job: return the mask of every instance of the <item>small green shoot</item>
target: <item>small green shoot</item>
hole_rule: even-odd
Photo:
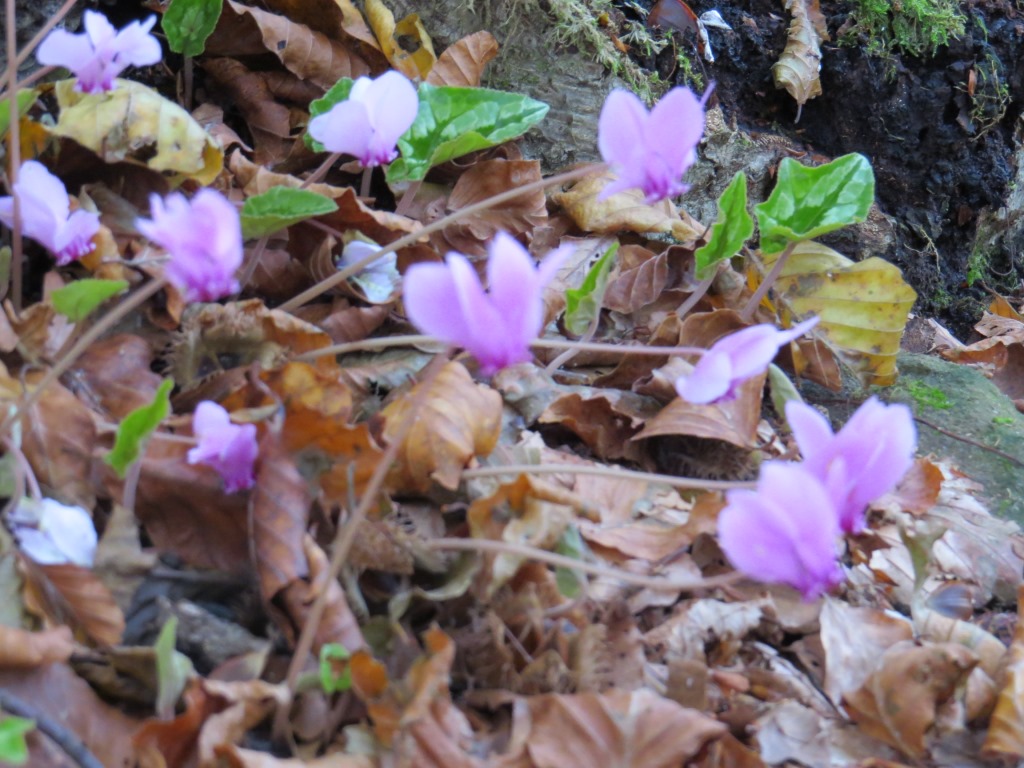
[[[600,311],[613,259],[619,247],[617,240],[606,251],[591,267],[579,288],[566,290],[565,328],[577,337],[584,334]]]
[[[11,716],[0,718],[0,762],[11,765],[23,765],[27,763],[29,755],[28,748],[25,738],[26,734],[35,728],[35,721],[26,718]]]
[[[157,695],[155,704],[156,716],[164,721],[173,718],[176,705],[189,679],[195,673],[191,659],[176,650],[176,639],[177,617],[172,616],[164,624],[154,646],[156,656],[157,674]]]
[[[326,694],[332,694],[347,691],[352,686],[351,671],[348,662],[352,654],[340,643],[328,643],[321,647],[319,658],[319,670],[321,687]]]
[[[50,297],[54,308],[57,312],[65,316],[73,322],[79,322],[90,314],[106,301],[127,289],[129,282],[122,280],[109,280],[85,278],[73,282],[53,292]]]
[[[161,384],[152,402],[134,410],[125,417],[118,429],[113,448],[104,459],[123,479],[129,466],[140,457],[145,443],[170,411],[169,396],[174,384],[173,380],[165,379]]]
[[[752,236],[754,229],[754,222],[747,209],[747,179],[744,171],[738,171],[720,196],[717,204],[718,212],[716,221],[712,226],[709,242],[696,251],[696,275],[699,280],[703,280],[711,276],[717,264],[734,256],[742,249],[744,242]]]
[[[586,546],[576,526],[569,526],[565,530],[558,542],[555,551],[559,554],[576,559],[582,560],[586,551]],[[569,568],[557,567],[555,575],[556,585],[560,593],[568,599],[572,599],[579,595],[585,582],[578,574]]]

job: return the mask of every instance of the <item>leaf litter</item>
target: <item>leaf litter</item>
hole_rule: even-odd
[[[564,766],[986,764],[1024,759],[1022,635],[1017,622],[1024,544],[1018,527],[990,516],[981,490],[940,457],[921,458],[900,487],[871,505],[868,529],[849,540],[843,559],[849,581],[832,594],[807,604],[786,588],[738,577],[714,536],[725,484],[755,479],[759,463],[797,454],[780,413],[764,406],[764,376],[749,378],[731,402],[696,405],[677,398],[672,382],[691,371],[696,356],[580,350],[551,374],[532,362],[509,367],[488,381],[468,356],[435,366],[429,340],[387,341],[410,331],[398,293],[373,302],[343,284],[323,302],[278,308],[337,267],[347,243],[398,244],[398,270],[457,251],[480,259],[495,232],[509,232],[539,257],[561,243],[575,246],[544,297],[545,341],[565,339],[564,298],[614,242],[621,245],[586,340],[657,347],[706,347],[750,320],[741,314],[763,273],[732,268],[750,231],[708,250],[710,230],[668,201],[648,203],[637,189],[601,197],[611,177],[600,170],[546,194],[537,187],[427,234],[419,230],[494,195],[539,182],[542,168],[505,141],[532,124],[544,105],[508,98],[494,108],[516,111],[516,128],[483,120],[468,141],[445,126],[414,126],[406,141],[418,160],[370,177],[369,196],[356,193],[363,169],[349,162],[310,184],[318,159],[303,142],[310,104],[340,80],[395,68],[431,85],[420,90],[438,120],[486,108],[436,89],[476,87],[499,44],[483,30],[439,51],[416,15],[397,20],[383,2],[368,3],[366,17],[349,1],[228,3],[197,64],[206,77],[192,116],[172,99],[129,79],[109,94],[82,95],[66,80],[52,86],[57,108],[40,103],[25,113],[62,149],[46,156],[60,176],[79,171],[62,151],[84,153],[81,167],[102,168],[102,192],[88,198],[103,218],[101,254],[52,274],[47,281],[124,280],[133,291],[160,275],[126,260],[149,249],[130,224],[150,194],[211,184],[255,217],[245,255],[253,280],[225,303],[185,306],[171,288],[85,348],[58,382],[39,383],[95,322],[86,312],[68,322],[49,295],[27,307],[5,306],[15,343],[6,347],[0,394],[6,411],[38,391],[21,425],[4,438],[11,502],[33,492],[87,509],[101,537],[96,565],[39,565],[2,535],[0,580],[20,608],[0,630],[1,686],[73,732],[105,766]],[[756,309],[762,321],[820,314],[822,330],[779,359],[790,375],[837,388],[840,365],[872,384],[889,385],[912,294],[896,268],[878,259],[856,263],[810,239],[788,253],[774,296]],[[228,495],[215,468],[187,463],[194,407],[208,399],[222,404],[235,424],[256,424],[261,446],[253,490]],[[989,369],[1008,396],[1020,402],[1021,316],[999,298],[978,328],[985,340],[944,354]],[[799,2],[776,78],[802,104],[817,93],[818,4]],[[121,476],[103,461],[125,416],[153,402],[165,376],[176,384],[170,407],[139,439],[140,458]],[[194,659],[168,694],[168,650],[152,647],[170,615],[195,617],[175,631],[176,651]],[[315,658],[341,645],[349,685],[339,692],[320,685]],[[307,189],[321,203],[260,218],[262,196]],[[33,765],[64,765],[60,750],[39,731],[27,737]],[[226,628],[239,637],[236,654],[225,659]],[[558,353],[540,348],[541,365]]]

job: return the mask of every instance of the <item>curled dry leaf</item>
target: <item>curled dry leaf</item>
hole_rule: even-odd
[[[438,58],[425,81],[431,84],[440,86],[479,87],[481,83],[481,78],[486,65],[497,56],[499,49],[497,41],[490,32],[483,30],[466,36],[449,46]]]
[[[462,470],[473,457],[489,454],[497,443],[501,427],[502,397],[486,385],[475,383],[465,368],[457,362],[448,362],[427,386],[423,402],[399,452],[395,467],[388,478],[392,487],[401,492],[426,492],[436,482],[451,491],[458,487]],[[393,401],[380,412],[385,421],[383,436],[386,441],[390,441],[404,419],[410,415],[410,407],[423,383],[402,397]]]
[[[677,241],[694,244],[700,237],[704,229],[689,216],[677,210],[670,200],[663,200],[653,205],[645,204],[643,190],[632,189],[613,195],[602,201],[598,201],[598,194],[615,178],[608,172],[601,172],[584,178],[575,184],[568,191],[552,194],[552,200],[563,208],[579,229],[598,234],[616,234],[623,231],[641,234],[652,233],[670,233]]]
[[[265,5],[270,9],[342,43],[345,47],[354,49],[370,66],[373,71],[381,71],[387,67],[387,62],[374,35],[362,15],[351,0],[266,0]]]
[[[573,387],[565,387],[565,392],[554,399],[536,420],[541,424],[557,424],[571,430],[602,460],[623,459],[641,463],[646,457],[646,448],[633,440],[642,432],[643,425],[656,417],[657,405],[648,398],[629,392]]]
[[[708,743],[725,733],[727,726],[694,710],[685,708],[646,689],[631,692],[618,690],[602,694],[557,695],[551,694],[516,700],[515,730],[524,729],[526,733],[512,735],[515,743],[517,735],[525,744],[526,752],[535,768],[562,768],[569,765],[628,765],[649,768],[675,768],[694,759]]]
[[[410,14],[397,23],[391,10],[380,0],[366,0],[364,7],[367,21],[376,36],[381,49],[393,67],[414,82],[426,79],[437,59],[432,42],[418,15],[414,13]]]
[[[105,93],[85,94],[75,90],[76,80],[72,78],[55,84],[55,92],[60,109],[58,123],[49,129],[52,134],[72,139],[97,154],[107,163],[126,161],[140,163],[155,171],[174,173],[179,180],[192,179],[202,185],[211,184],[223,168],[223,152],[213,139],[183,108],[144,85],[133,80],[117,80],[117,88]]]
[[[290,72],[325,89],[332,86],[343,77],[356,78],[370,73],[366,62],[346,46],[286,17],[227,0],[215,36],[211,36],[210,52],[234,56],[240,53],[232,44],[239,38],[251,38],[252,33],[244,28],[250,24],[255,25],[265,52],[275,55]]]
[[[785,7],[794,15],[788,31],[786,48],[772,69],[776,86],[787,90],[798,103],[797,122],[803,106],[806,102],[822,93],[819,75],[821,67],[821,42],[829,40],[825,19],[821,12],[818,0],[785,0]]]
[[[487,253],[486,243],[501,230],[515,237],[530,231],[547,221],[546,196],[541,188],[503,203],[500,207],[483,210],[459,220],[433,236],[432,240],[439,251],[453,250],[469,255],[482,256]],[[477,163],[459,177],[445,206],[450,213],[455,212],[503,192],[538,181],[542,178],[539,161],[493,159]]]
[[[1007,656],[1008,661],[994,712],[991,717],[982,753],[987,757],[1003,758],[1008,761],[1024,759],[1024,623],[1018,620]],[[1024,599],[1024,588],[1018,588],[1018,606]]]
[[[115,645],[120,642],[125,626],[124,615],[111,594],[95,574],[88,569],[73,564],[51,565],[37,565],[26,560],[22,562],[24,569],[27,589],[26,602],[29,608],[44,615],[53,623],[70,625],[99,645]]]
[[[23,439],[22,449],[40,483],[53,498],[89,509],[94,508],[96,499],[91,479],[92,455],[96,442],[96,432],[92,415],[83,403],[59,383],[52,382],[22,418]],[[0,364],[0,401],[5,409],[18,401],[23,395],[22,383],[8,374]],[[24,377],[30,388],[45,375],[39,371],[27,373]]]
[[[32,632],[16,627],[0,626],[0,669],[28,669],[67,661],[74,650],[74,641],[71,630],[66,626],[60,626],[45,630]]]
[[[849,714],[865,733],[890,745],[909,757],[922,760],[927,754],[926,737],[938,718],[938,710],[965,680],[977,663],[977,656],[961,645],[946,643],[918,645],[912,641],[903,641],[892,646],[883,654],[876,669],[866,680],[862,687],[844,698],[844,703]]]

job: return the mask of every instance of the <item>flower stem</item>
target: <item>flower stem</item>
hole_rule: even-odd
[[[618,580],[624,584],[662,591],[689,591],[726,586],[743,577],[736,572],[714,577],[698,579],[674,579],[666,577],[648,576],[616,568],[586,562],[527,545],[489,539],[467,538],[440,538],[419,543],[426,549],[444,551],[468,551],[515,555],[595,576]]]
[[[239,279],[240,288],[239,293],[244,291],[259,265],[269,241],[270,235],[268,234],[261,237],[257,242],[250,256],[249,261],[246,265],[242,274]]]
[[[681,319],[685,319],[686,316],[707,293],[712,285],[717,274],[717,269],[709,277],[701,281],[684,303],[676,310],[676,315]]]
[[[371,187],[373,172],[373,167],[365,167],[362,173],[359,197],[364,200],[369,199],[371,191]]]
[[[15,55],[16,47],[16,39],[15,0],[5,0],[6,22],[6,44],[8,55],[6,79],[8,98],[9,120],[8,147],[10,166],[8,177],[9,190],[13,198],[13,211],[11,252],[11,299],[15,312],[20,312],[22,304],[23,278],[21,220],[20,200],[14,189],[21,163],[20,152],[20,127],[17,94],[17,73],[19,58]]]
[[[602,164],[592,164],[523,186],[515,188],[465,207],[398,239],[386,246],[325,279],[281,305],[279,309],[290,312],[300,307],[346,280],[350,276],[358,273],[369,264],[384,256],[415,243],[429,234],[443,229],[456,221],[480,211],[518,197],[527,192],[575,180],[594,173],[604,167]]]
[[[745,322],[749,322],[752,318],[762,300],[775,282],[796,246],[797,242],[791,240],[777,258],[768,274],[764,278],[741,313],[741,319]]]
[[[625,345],[552,339],[537,339],[530,343],[532,347],[549,349],[614,353],[663,356],[668,355],[700,355],[707,352],[705,348],[632,345]],[[444,344],[440,339],[427,335],[397,335],[393,336],[372,338],[329,346],[307,352],[297,356],[296,360],[306,362],[327,356],[349,354],[355,352],[369,351],[395,347],[412,346],[431,344]]]
[[[724,490],[756,487],[756,482],[710,480],[691,478],[598,466],[562,464],[519,465],[493,466],[464,470],[462,474],[462,480],[509,475],[570,474],[607,477],[617,479],[636,480],[667,485],[677,488],[705,490]]]
[[[312,174],[303,181],[299,188],[304,189],[317,182],[324,177],[329,170],[340,157],[342,153],[331,153]]]
[[[396,215],[406,216],[411,206],[413,201],[422,185],[422,180],[411,182],[403,194],[395,210]]]
[[[386,477],[418,415],[429,391],[431,382],[435,379],[449,357],[445,354],[433,360],[423,376],[411,400],[409,408],[376,466],[358,505],[345,523],[339,525],[332,547],[329,569],[325,583],[336,580],[347,558],[360,526],[366,519],[370,510],[377,502]],[[293,694],[296,689],[296,684],[312,649],[317,630],[321,621],[330,591],[325,588],[320,590],[306,617],[287,671],[286,685]],[[282,734],[287,730],[288,707],[280,707],[273,725],[275,734]]]
[[[79,338],[76,344],[49,370],[31,392],[27,392],[24,402],[15,410],[8,413],[0,424],[0,435],[7,435],[15,420],[26,414],[39,399],[46,388],[64,374],[78,358],[82,354],[98,339],[129,313],[166,286],[165,278],[159,278],[148,283],[140,288],[115,307]]]

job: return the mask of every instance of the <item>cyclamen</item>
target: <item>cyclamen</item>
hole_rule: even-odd
[[[37,161],[27,161],[20,168],[12,193],[18,198],[19,217],[22,234],[44,245],[55,257],[59,266],[64,266],[91,252],[96,247],[91,238],[100,230],[99,214],[82,210],[70,211],[70,199],[63,182]],[[0,197],[0,219],[9,229],[14,227],[14,196]]]
[[[193,430],[199,444],[188,452],[188,462],[192,464],[200,463],[211,467],[221,475],[226,493],[232,493],[252,487],[255,482],[254,467],[258,452],[255,426],[251,424],[236,425],[232,423],[226,409],[211,401],[203,401],[197,407],[193,417]]]
[[[113,90],[115,78],[128,66],[146,66],[160,61],[162,53],[159,41],[149,33],[156,23],[156,17],[152,16],[143,22],[135,21],[118,31],[114,28],[103,14],[86,9],[84,16],[84,33],[74,34],[62,29],[53,30],[42,42],[37,51],[37,59],[41,64],[67,67],[77,78],[76,89],[88,94]]]
[[[542,329],[544,308],[541,290],[554,276],[568,254],[567,246],[552,252],[539,266],[535,266],[530,255],[519,243],[506,233],[499,233],[488,246],[487,278],[490,290],[485,293],[473,265],[463,254],[449,253],[445,264],[414,264],[407,272],[404,282],[404,302],[409,319],[421,330],[451,344],[463,347],[476,357],[484,374],[489,375],[504,367],[532,359],[529,346]]]

